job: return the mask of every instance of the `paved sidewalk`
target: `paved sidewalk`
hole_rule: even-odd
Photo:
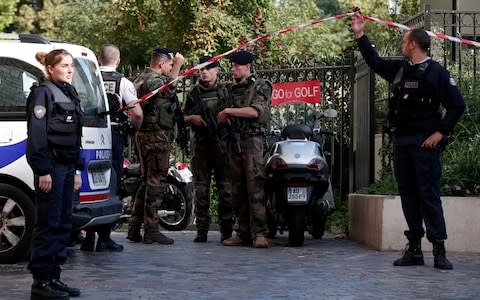
[[[362,299],[480,299],[480,254],[447,253],[454,266],[453,271],[441,271],[433,268],[433,258],[431,253],[425,253],[426,266],[410,267],[392,267],[392,261],[398,257],[399,252],[377,252],[351,241],[329,237],[314,241],[307,233],[304,247],[297,248],[287,247],[286,235],[270,241],[271,247],[267,249],[258,249],[246,247],[225,247],[220,244],[218,232],[209,232],[209,242],[205,244],[192,243],[195,231],[165,233],[176,240],[174,245],[149,245],[127,242],[125,232],[114,232],[112,237],[126,247],[123,253],[89,253],[80,251],[78,246],[71,249],[71,254],[62,274],[64,281],[82,289],[81,297],[71,299],[110,299],[114,300],[147,299],[343,299],[347,300]],[[31,277],[26,268],[26,262],[13,265],[0,265],[0,299],[29,299]]]

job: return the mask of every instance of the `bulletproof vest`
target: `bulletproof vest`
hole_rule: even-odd
[[[62,90],[53,83],[48,80],[41,84],[48,87],[54,96],[54,102],[47,105],[53,105],[47,109],[51,112],[48,117],[47,131],[48,135],[48,140],[54,148],[57,147],[61,148],[63,147],[72,148],[76,146],[80,148],[80,144],[83,114],[81,110],[79,102],[74,100],[67,96],[65,94]]]
[[[174,99],[165,95],[164,93],[159,92],[141,104],[144,116],[142,126],[140,130],[146,131],[167,130],[173,130],[175,125],[174,112],[173,107],[174,103]],[[135,80],[134,84],[136,87],[138,96],[141,97],[151,91],[150,87],[157,81],[168,82],[168,77],[160,75],[152,71],[146,71],[139,75],[139,77]]]
[[[120,73],[112,71],[101,71],[102,76],[104,84],[104,88],[106,92],[108,100],[111,119],[112,122],[120,123],[126,121],[127,117],[123,111],[119,111],[125,104],[123,100],[115,95],[120,95],[120,84],[122,79],[124,75]]]
[[[402,68],[397,75],[393,85],[393,95],[389,101],[389,113],[388,117],[393,126],[397,128],[412,126],[419,122],[437,121],[440,119],[439,106],[440,103],[433,86],[428,81],[428,73],[430,69],[431,59],[419,64]]]
[[[247,107],[252,105],[253,100],[256,95],[263,87],[269,83],[261,79],[258,79],[253,75],[246,79],[246,80],[231,86],[231,91],[233,98],[233,102],[236,107]],[[269,116],[270,115],[255,119],[248,119],[244,118],[240,119],[241,121],[241,133],[254,134],[258,133],[265,130],[269,120]],[[271,87],[270,92],[271,94]]]

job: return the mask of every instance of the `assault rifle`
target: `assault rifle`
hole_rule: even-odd
[[[171,111],[175,112],[174,113],[174,116],[175,122],[177,126],[177,136],[176,141],[177,143],[184,152],[188,154],[188,133],[185,125],[184,116],[183,112],[178,99],[178,96],[175,94],[172,98],[173,101],[171,107]]]
[[[213,113],[205,104],[205,103],[200,96],[200,92],[198,87],[197,87],[192,91],[191,95],[192,97],[196,102],[200,110],[200,113],[202,117],[207,124],[208,138],[215,143],[218,143],[219,139],[218,126],[216,119]]]
[[[240,138],[240,121],[239,119],[235,117],[231,117],[230,119],[231,125],[230,137],[234,147],[233,148],[236,154],[237,153],[241,153]],[[232,108],[235,107],[231,84],[227,84],[228,98],[228,100],[227,105]]]

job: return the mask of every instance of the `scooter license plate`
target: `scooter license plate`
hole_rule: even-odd
[[[290,202],[306,202],[307,200],[307,188],[305,187],[288,187],[287,190],[287,201]]]

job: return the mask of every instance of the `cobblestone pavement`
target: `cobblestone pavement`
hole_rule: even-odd
[[[149,245],[127,242],[125,232],[113,232],[112,238],[126,247],[123,253],[90,253],[81,251],[78,246],[71,249],[68,263],[64,267],[62,279],[73,286],[81,287],[82,295],[76,299],[112,299],[116,300],[145,299],[373,299],[480,299],[480,254],[447,253],[454,266],[453,271],[441,271],[433,268],[433,258],[431,253],[425,253],[425,266],[407,267],[392,267],[392,261],[399,256],[399,252],[376,252],[349,240],[329,237],[314,241],[307,234],[304,247],[294,248],[288,247],[286,234],[270,241],[271,248],[259,249],[247,247],[227,247],[220,245],[218,232],[210,232],[208,244],[193,243],[194,231],[165,233],[176,240],[173,245]],[[29,299],[31,279],[24,263],[10,265],[0,265],[0,299]]]

